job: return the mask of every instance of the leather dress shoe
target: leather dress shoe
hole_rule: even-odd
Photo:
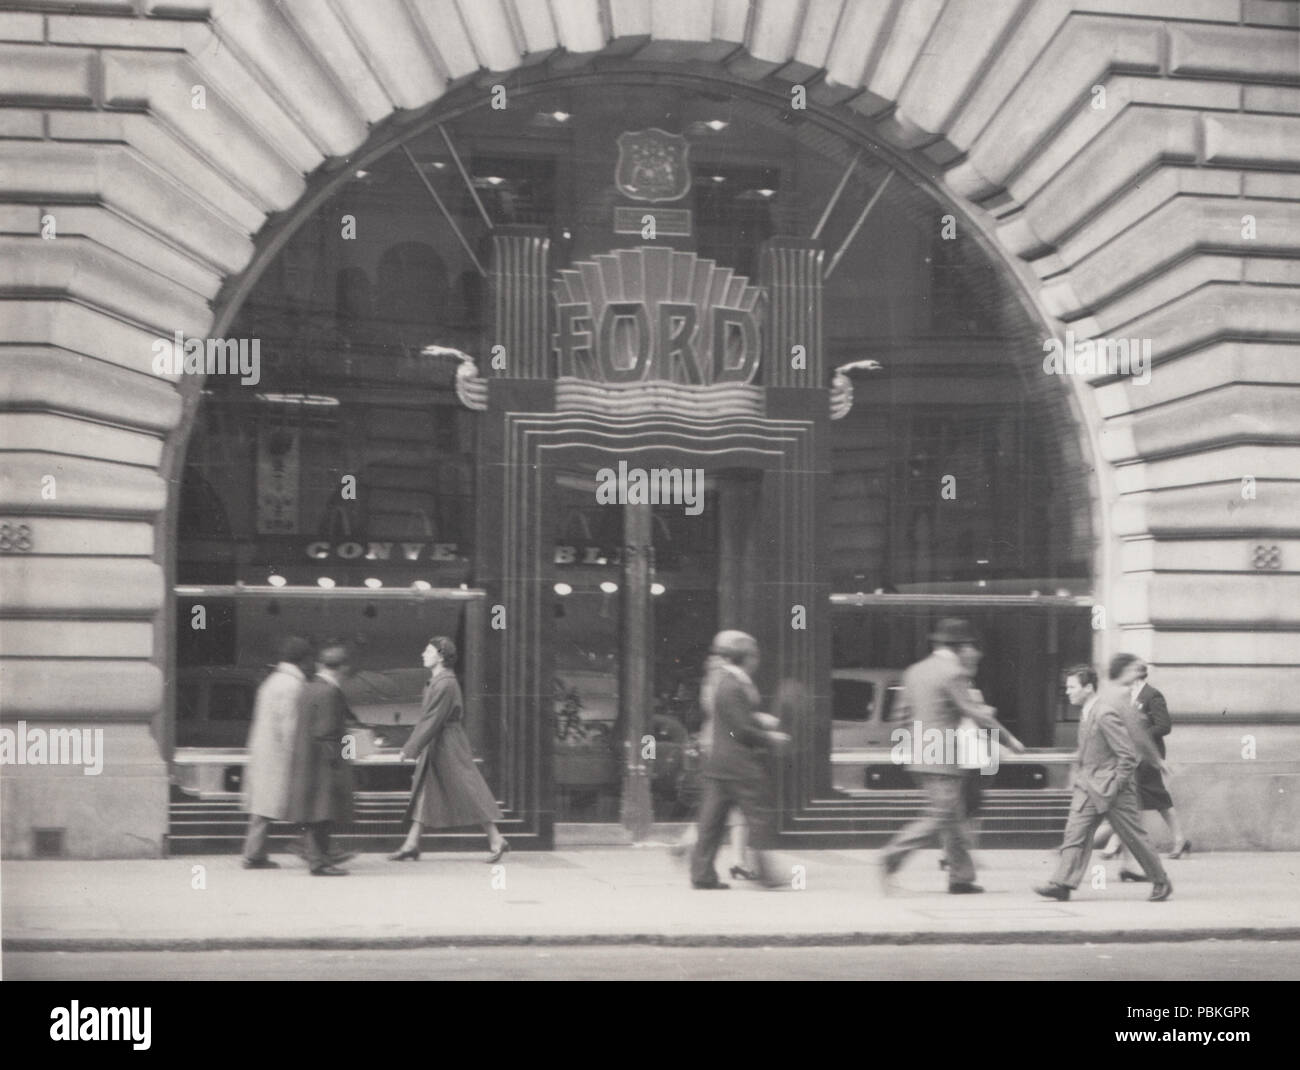
[[[1169,899],[1172,893],[1172,883],[1167,878],[1165,881],[1155,883],[1148,900],[1154,902],[1163,901]]]
[[[697,890],[726,890],[730,888],[729,884],[715,880],[711,882],[706,882],[692,881],[692,887]]]
[[[948,887],[949,894],[976,894],[985,892],[983,887],[971,882],[951,882]]]
[[[1121,869],[1120,874],[1121,882],[1148,882],[1149,878],[1144,874],[1140,874],[1127,869]]]
[[[1064,902],[1070,899],[1071,889],[1067,886],[1053,882],[1034,888],[1035,892],[1043,897]]]
[[[242,865],[244,869],[276,869],[280,868],[279,863],[267,858],[260,859],[244,859]]]
[[[311,875],[316,876],[341,876],[348,875],[348,871],[332,864],[327,864],[311,870]]]

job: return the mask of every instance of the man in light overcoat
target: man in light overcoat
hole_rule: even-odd
[[[243,850],[244,869],[279,868],[267,855],[268,834],[273,821],[284,821],[288,818],[290,780],[297,726],[299,700],[306,681],[314,671],[315,659],[310,645],[304,638],[293,636],[285,639],[281,647],[279,662],[257,691],[248,743],[249,755],[243,782],[244,807],[250,818]]]

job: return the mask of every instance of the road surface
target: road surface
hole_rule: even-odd
[[[546,980],[551,979],[727,979],[827,980],[831,979],[1100,980],[1294,980],[1300,977],[1300,941],[1202,941],[1181,943],[1021,945],[941,945],[779,948],[703,948],[636,946],[591,947],[429,948],[406,950],[328,950],[173,952],[24,952],[3,955],[4,979],[114,980],[133,979],[293,980],[338,979]]]

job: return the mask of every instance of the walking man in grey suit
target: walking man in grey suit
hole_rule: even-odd
[[[1159,755],[1131,705],[1127,692],[1142,662],[1133,654],[1118,654],[1110,661],[1110,684],[1098,695],[1096,674],[1090,667],[1078,667],[1067,674],[1067,695],[1072,704],[1082,707],[1072,803],[1056,870],[1050,882],[1034,890],[1041,896],[1065,902],[1085,877],[1097,827],[1107,819],[1153,883],[1150,901],[1168,900],[1173,887],[1146,835],[1138,805],[1135,777],[1139,760],[1149,760],[1159,767]]]
[[[1018,754],[1025,747],[997,721],[994,709],[970,698],[971,676],[967,666],[977,664],[980,656],[979,641],[967,621],[948,617],[940,622],[931,636],[932,654],[905,670],[902,700],[911,716],[899,715],[921,737],[936,729],[944,740],[953,740],[964,718],[991,734],[996,747],[999,733],[1005,734],[1006,744]],[[942,842],[949,878],[950,894],[982,893],[983,888],[974,883],[975,870],[971,855],[964,792],[966,771],[950,748],[946,748],[941,760],[908,767],[922,781],[928,804],[926,815],[901,830],[884,850],[882,861],[885,891],[890,891],[890,879],[910,853],[938,836]]]

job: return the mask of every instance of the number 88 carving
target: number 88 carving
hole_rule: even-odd
[[[23,524],[11,524],[7,522],[0,524],[0,552],[26,552],[32,549],[31,531],[29,525]]]
[[[1277,570],[1281,568],[1280,546],[1274,545],[1256,544],[1253,549],[1252,563],[1255,570]]]

